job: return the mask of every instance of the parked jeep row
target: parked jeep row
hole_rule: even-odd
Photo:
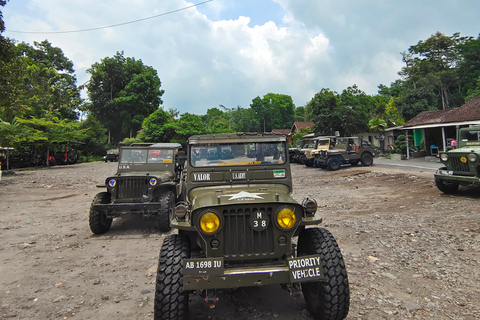
[[[343,164],[357,165],[360,163],[364,166],[371,166],[373,162],[375,151],[370,142],[357,137],[318,136],[320,137],[309,138],[302,141],[303,148],[295,149],[294,162],[304,164],[309,167],[314,167],[331,170],[338,170]]]

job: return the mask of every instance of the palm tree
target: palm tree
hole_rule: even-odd
[[[388,126],[387,122],[385,120],[378,118],[374,118],[369,121],[368,125],[370,130],[377,133],[380,133],[379,137],[374,137],[379,140],[381,153],[384,154],[385,152],[385,144],[384,139],[385,141],[385,136],[384,134],[385,130]]]

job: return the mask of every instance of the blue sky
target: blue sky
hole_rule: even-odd
[[[79,30],[112,25],[162,14],[197,4],[203,1],[188,2],[181,0],[103,0],[64,1],[60,0],[10,0],[2,10],[7,31],[2,35],[32,44],[47,39],[53,46],[61,48],[66,56],[73,61],[79,85],[89,80],[86,70],[94,63],[121,50],[128,57],[133,57],[156,69],[162,82],[164,109],[175,108],[182,113],[206,114],[207,109],[223,105],[229,108],[239,106],[248,108],[253,99],[270,92],[291,95],[296,106],[304,105],[323,88],[340,92],[349,86],[356,85],[368,94],[376,94],[379,84],[387,85],[399,78],[398,73],[403,66],[401,52],[438,31],[450,36],[457,32],[464,36],[478,37],[480,30],[480,0],[406,0],[402,1],[374,0],[315,1],[307,0],[214,0],[195,7],[132,24],[86,32],[64,33],[17,33],[12,31],[45,32]]]

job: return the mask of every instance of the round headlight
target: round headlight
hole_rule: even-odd
[[[157,179],[156,178],[152,178],[149,180],[149,184],[152,186],[155,186],[157,183]]]
[[[277,217],[277,222],[280,227],[286,230],[290,229],[294,226],[296,222],[296,218],[295,214],[293,210],[289,208],[283,208],[278,212]]]
[[[313,199],[305,198],[302,203],[303,208],[304,207],[307,214],[307,215],[312,216],[314,215],[317,210],[318,207],[317,202]]]
[[[441,153],[440,155],[440,159],[442,162],[446,162],[448,159],[448,154],[446,153]]]
[[[478,161],[478,157],[477,155],[472,153],[473,154],[469,154],[468,157],[469,162],[474,162]]]
[[[200,227],[202,231],[208,234],[211,234],[215,232],[219,229],[220,225],[220,220],[216,213],[210,212],[206,212],[208,213],[203,214],[200,219]]]
[[[116,183],[116,180],[112,179],[108,181],[108,186],[112,188],[115,187]]]
[[[177,218],[184,219],[187,214],[188,210],[186,206],[187,205],[180,203],[182,204],[178,204],[175,208],[175,215]]]

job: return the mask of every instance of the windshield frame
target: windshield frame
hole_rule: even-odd
[[[287,149],[285,141],[274,141],[260,142],[256,141],[226,142],[221,141],[217,142],[213,142],[199,143],[190,145],[190,150],[188,160],[191,167],[196,168],[234,167],[284,165],[287,161]]]

